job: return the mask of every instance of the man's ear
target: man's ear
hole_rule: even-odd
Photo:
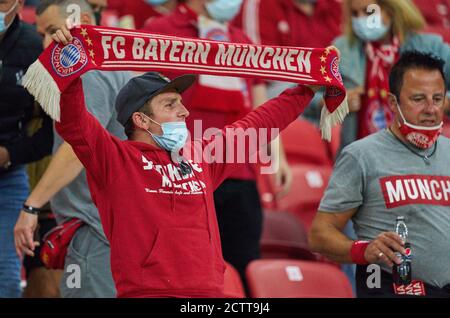
[[[80,18],[81,25],[82,24],[90,25],[94,24],[94,22],[93,18],[90,13],[86,12],[82,12]]]
[[[388,96],[388,104],[390,108],[393,113],[397,114],[397,99],[395,95],[391,93],[389,93]]]
[[[136,112],[134,112],[131,117],[133,124],[137,127],[142,129],[147,130],[149,129],[150,123],[149,119],[142,115],[142,113]]]

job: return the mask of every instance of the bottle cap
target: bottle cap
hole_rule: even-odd
[[[397,216],[396,220],[398,221],[403,220],[405,220],[405,217],[403,216]]]

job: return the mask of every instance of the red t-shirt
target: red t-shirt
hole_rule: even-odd
[[[304,13],[295,5],[294,0],[245,0],[240,12],[233,22],[233,24],[242,29],[253,42],[259,44],[286,46],[317,47],[325,47],[331,44],[334,38],[341,33],[340,25],[341,21],[342,4],[340,0],[318,0],[315,6],[314,12],[312,16],[308,16]]]
[[[133,17],[134,23],[136,29],[141,29],[144,25],[147,20],[154,17],[158,17],[162,15],[161,13],[155,10],[152,6],[148,4],[143,0],[129,0],[125,1],[121,0],[108,0],[108,8],[114,10],[118,13],[119,18],[129,15]]]
[[[255,81],[247,78],[245,81],[249,95],[242,99],[230,97],[230,93],[217,88],[211,89],[200,86],[198,80],[193,87],[183,94],[183,100],[189,111],[190,115],[186,121],[189,130],[194,137],[194,120],[202,120],[202,133],[207,129],[212,127],[221,129],[223,127],[230,124],[246,115],[252,108],[251,97],[251,88]],[[180,5],[173,13],[154,19],[143,28],[143,30],[160,34],[182,36],[180,37],[199,38],[199,31],[197,25],[198,16],[185,5]],[[255,180],[255,166],[248,164],[242,169],[230,175],[230,178],[244,180]],[[238,43],[252,43],[242,31],[233,26],[229,26],[228,35],[231,42]],[[163,72],[167,77],[172,78],[182,75],[177,72]]]

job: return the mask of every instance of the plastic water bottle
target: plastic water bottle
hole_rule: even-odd
[[[398,265],[394,262],[393,273],[393,280],[395,284],[400,285],[407,285],[411,283],[411,251],[410,244],[408,241],[408,230],[403,216],[398,216],[396,220],[396,224],[395,231],[405,243],[404,248],[406,251],[405,255],[398,252],[394,252],[397,258],[401,259],[401,263]]]

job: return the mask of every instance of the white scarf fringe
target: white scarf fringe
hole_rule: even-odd
[[[59,122],[60,120],[60,97],[61,93],[56,83],[52,77],[40,62],[38,59],[28,69],[23,80],[24,86],[35,98],[47,114],[53,119]]]
[[[347,101],[347,96],[343,101],[333,113],[330,113],[326,107],[327,106],[322,107],[320,122],[320,127],[322,134],[322,139],[329,141],[331,141],[331,132],[332,128],[337,124],[341,124],[344,120],[346,116],[349,112],[348,102]]]

